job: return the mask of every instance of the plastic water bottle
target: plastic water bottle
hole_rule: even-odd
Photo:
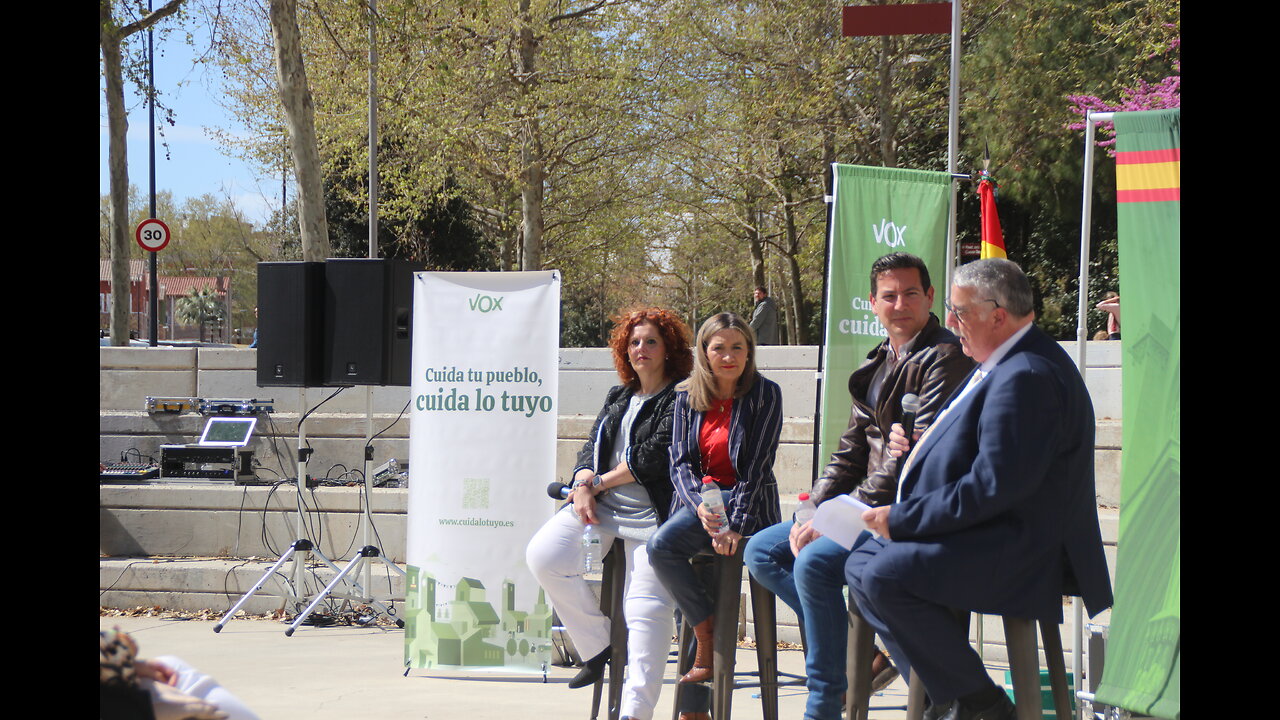
[[[816,513],[816,506],[814,502],[810,500],[810,494],[801,492],[798,496],[799,504],[795,513],[794,521],[796,525],[802,525],[811,521]]]
[[[701,493],[702,504],[718,516],[721,524],[717,535],[724,533],[728,530],[727,519],[724,508],[723,497],[720,487],[710,478],[704,478]]]
[[[603,576],[603,559],[601,538],[596,525],[587,524],[582,534],[583,556],[583,578],[588,582],[602,582]]]

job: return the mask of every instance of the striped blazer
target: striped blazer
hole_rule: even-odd
[[[780,386],[758,374],[756,381],[746,395],[734,401],[729,426],[729,452],[738,483],[725,505],[730,529],[746,537],[780,521],[779,495],[773,467],[782,425],[782,402]],[[700,458],[699,435],[704,413],[693,410],[689,403],[687,391],[677,391],[675,402],[670,452],[672,481],[675,491],[672,502],[672,514],[683,504],[695,513],[699,504],[703,475]]]

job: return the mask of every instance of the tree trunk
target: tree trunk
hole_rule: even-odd
[[[800,268],[796,256],[799,251],[799,243],[792,202],[792,194],[790,189],[785,189],[782,206],[784,216],[785,248],[784,256],[786,260],[788,285],[788,306],[787,319],[791,344],[807,344],[806,322],[803,316],[803,293]]]
[[[123,96],[122,58],[119,42],[114,38],[109,38],[105,29],[110,13],[109,3],[104,0],[101,11],[106,15],[101,46],[103,55],[109,130],[110,219],[109,236],[111,279],[110,344],[114,346],[128,345],[130,299],[129,250],[125,228],[128,221],[127,116]]]
[[[521,0],[519,7],[519,40],[521,95],[527,101],[523,104],[529,115],[523,123],[522,140],[523,185],[521,191],[521,202],[523,226],[523,251],[521,261],[521,270],[540,270],[542,265],[544,220],[543,211],[545,172],[539,144],[539,127],[536,103],[530,102],[529,97],[537,83],[536,75],[537,43],[533,33],[530,9],[530,0]]]
[[[541,161],[534,149],[531,137],[526,136],[522,157],[525,164],[524,184],[522,188],[523,248],[521,270],[540,270],[542,265],[543,231],[544,222],[543,217],[544,173]],[[536,126],[536,119],[531,123]]]
[[[492,185],[495,198],[501,198],[500,215],[501,221],[494,224],[500,230],[496,234],[500,239],[500,270],[505,271],[513,271],[518,269],[517,260],[517,250],[520,240],[520,227],[508,221],[514,215],[515,201],[515,196],[513,192],[509,192],[511,186],[504,182],[500,183],[495,181]]]
[[[758,211],[754,203],[750,203],[745,214],[749,217],[748,240],[752,271],[752,290],[758,286],[767,287],[766,280],[763,239],[763,220],[762,213]]]
[[[897,121],[892,104],[893,97],[892,76],[892,53],[891,38],[887,36],[881,38],[881,49],[878,62],[879,78],[878,105],[879,103],[880,133],[879,143],[883,166],[891,168],[896,167],[896,133]]]
[[[322,167],[318,151],[314,123],[314,108],[302,56],[300,32],[297,25],[295,0],[269,0],[270,20],[274,41],[278,81],[288,128],[298,190],[299,220],[304,261],[321,262],[331,255],[322,190]]]
[[[109,227],[112,304],[110,322],[110,345],[125,346],[129,341],[130,295],[128,224],[130,219],[128,214],[127,117],[124,100],[123,61],[122,43],[128,36],[145,29],[177,11],[184,0],[172,0],[158,10],[127,26],[118,27],[113,16],[111,0],[100,0],[100,40],[108,115],[110,223]]]

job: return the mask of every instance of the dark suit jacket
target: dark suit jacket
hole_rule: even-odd
[[[1112,592],[1097,519],[1094,473],[1094,415],[1091,401],[1080,374],[1065,350],[1033,326],[985,378],[937,421],[902,477],[903,499],[889,514],[889,533],[894,542],[915,542],[922,571],[930,573],[935,587],[945,589],[950,606],[971,611],[1061,621],[1063,594],[1081,594],[1091,617],[1112,604]]]

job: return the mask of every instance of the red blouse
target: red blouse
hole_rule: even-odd
[[[729,451],[729,429],[733,399],[715,401],[711,409],[705,413],[699,432],[699,447],[704,477],[710,477],[723,488],[729,488],[736,484],[737,479]]]

